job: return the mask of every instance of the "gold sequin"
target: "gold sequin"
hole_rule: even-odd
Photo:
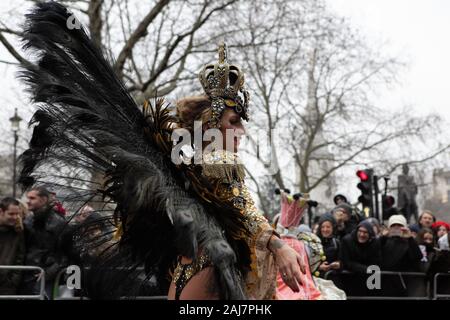
[[[184,284],[188,282],[190,278],[203,269],[210,261],[207,255],[200,255],[195,262],[194,262],[190,264],[183,264],[180,262],[178,263],[176,268],[174,272],[173,281],[174,283],[178,283],[180,281],[184,282]],[[184,274],[182,273],[184,267],[186,269],[185,270]]]

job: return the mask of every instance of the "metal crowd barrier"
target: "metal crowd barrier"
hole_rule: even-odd
[[[434,275],[433,284],[433,300],[444,299],[450,299],[450,273],[438,273]],[[448,281],[447,292],[445,293],[440,293],[438,284],[439,286],[438,278],[444,278]]]
[[[121,297],[120,300],[167,300],[167,296],[134,296],[132,297]],[[87,297],[83,296],[78,296],[64,297],[59,296],[55,297],[52,297],[56,300],[91,300]],[[54,281],[53,290],[53,292],[58,285],[59,285],[62,275],[66,272],[67,268],[67,267],[60,269]],[[143,267],[139,267],[135,269],[143,271],[144,269]],[[120,268],[114,268],[120,270],[120,269],[124,269],[126,268],[122,268],[118,267]],[[85,268],[89,270],[89,267]]]
[[[404,281],[403,277],[415,277],[426,281],[426,295],[424,296],[370,296],[346,296],[350,300],[426,300],[430,299],[430,284],[425,273],[411,272],[402,272],[380,271],[380,276],[398,276],[403,283]],[[30,300],[34,299],[45,300],[45,272],[42,268],[35,266],[11,266],[0,266],[0,270],[20,270],[29,271],[36,270],[40,271],[40,295],[0,295],[0,299],[8,300],[17,299]],[[448,279],[450,283],[450,273],[439,273],[434,276],[433,283],[433,299],[450,299],[450,289],[448,293],[439,293],[439,279],[444,278]],[[131,299],[132,300],[167,300],[167,296],[137,296],[135,297],[122,297],[121,300]],[[330,276],[339,276],[344,283],[344,281],[341,276],[348,277],[356,274],[348,271],[337,272],[333,270],[325,273],[324,278],[330,280]],[[86,297],[81,296],[79,297],[54,297],[58,300],[90,300]],[[61,276],[67,268],[63,268],[58,274],[55,280],[55,287],[59,284]],[[360,274],[368,277],[374,274]]]
[[[372,295],[352,295],[346,292],[348,300],[430,300],[430,284],[425,273],[415,272],[406,272],[380,271],[379,273],[381,277],[385,276],[385,279],[381,283],[387,281],[386,276],[391,276],[392,277],[397,276],[399,281],[404,288],[405,292],[408,292],[407,296],[398,296]],[[345,277],[351,277],[353,278],[346,281],[354,280],[356,276],[366,277],[367,278],[374,275],[373,273],[363,274],[357,274],[345,270],[338,272],[332,270],[325,273],[324,278],[331,281],[332,276],[336,278],[335,280],[345,285]],[[414,290],[426,293],[423,295],[410,295],[410,290]],[[408,277],[417,281],[413,282],[407,284],[404,279]],[[377,289],[370,290],[366,289],[366,291],[371,291],[375,294]],[[392,279],[398,279],[396,278],[390,279],[390,284],[392,284]],[[363,284],[367,288],[366,283]],[[411,288],[407,288],[409,284]],[[418,279],[422,282],[417,282]],[[383,286],[382,288],[379,290],[383,290]],[[361,286],[360,289],[364,287]]]
[[[0,265],[0,270],[22,270],[27,271],[36,270],[40,271],[40,294],[38,295],[0,295],[0,300],[15,300],[19,299],[26,300],[44,300],[45,298],[45,271],[41,268],[37,266],[25,266],[5,265]]]
[[[130,298],[128,297],[124,297],[120,299],[122,300],[167,300],[167,296],[137,296],[135,297]]]

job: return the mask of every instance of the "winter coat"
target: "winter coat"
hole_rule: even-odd
[[[25,241],[23,232],[17,232],[14,227],[4,226],[0,226],[0,265],[23,265],[25,258]],[[21,280],[22,274],[20,270],[0,270],[0,295],[16,295]]]
[[[374,265],[381,266],[381,248],[378,239],[373,236],[365,243],[359,243],[357,239],[357,228],[344,237],[341,242],[341,261],[345,269],[352,272],[366,274],[368,266]],[[359,226],[365,222],[363,221]]]
[[[60,270],[67,265],[67,258],[61,247],[61,241],[66,225],[65,219],[50,207],[45,209],[40,212],[36,212],[27,218],[24,223],[25,231],[25,236],[27,251],[25,264],[32,266],[39,266],[45,270],[46,281],[52,281]],[[27,273],[32,276],[32,273]]]
[[[383,260],[382,269],[388,271],[418,272],[420,271],[420,262],[423,256],[421,251],[416,241],[411,237],[407,238],[382,236],[380,238]]]

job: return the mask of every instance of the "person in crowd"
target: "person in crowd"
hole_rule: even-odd
[[[412,237],[416,239],[418,234],[419,234],[420,230],[419,225],[417,224],[413,224],[415,225],[411,225],[409,228],[411,232]]]
[[[442,237],[447,234],[450,230],[450,224],[444,221],[436,221],[436,222],[432,224],[432,229],[435,235],[435,238],[437,242],[441,237]]]
[[[445,235],[438,239],[438,248],[442,251],[449,251],[450,249],[450,239],[447,232]]]
[[[432,288],[434,288],[434,281],[431,281],[437,273],[450,273],[450,244],[448,232],[440,237],[437,241],[437,246],[435,247],[433,260],[431,262],[428,272],[429,277]],[[450,279],[445,278],[441,278],[439,288],[450,288]]]
[[[83,223],[94,211],[94,210],[91,206],[87,205],[85,205],[80,211],[77,215],[76,213],[74,217],[74,222],[79,223]]]
[[[41,267],[45,272],[46,295],[48,299],[51,299],[51,293],[53,282],[59,271],[66,266],[67,258],[61,247],[61,240],[65,231],[66,221],[60,214],[55,212],[53,204],[50,200],[51,196],[50,192],[43,187],[33,187],[27,194],[27,203],[29,210],[34,213],[28,216],[24,223],[25,231],[25,240],[27,251],[25,261],[26,265]],[[39,280],[42,278],[40,273],[27,272],[24,276],[24,281],[22,290],[24,294],[39,294]]]
[[[20,212],[19,201],[10,197],[0,200],[0,265],[12,265],[19,266],[24,264],[25,254],[25,242],[22,228],[16,227],[21,220],[20,217]],[[20,270],[0,270],[0,295],[16,295],[18,292],[22,274]]]
[[[336,230],[336,226],[335,222],[333,218],[325,215],[320,218],[319,223],[318,230],[317,234],[321,241],[326,259],[320,266],[319,269],[322,277],[326,272],[332,270],[337,270],[341,269],[340,254],[340,242],[337,238],[335,234]]]
[[[26,221],[25,220],[28,216],[30,213],[30,212],[25,202],[19,201],[20,214],[22,221]]]
[[[338,194],[334,196],[333,201],[334,202],[336,206],[341,204],[344,203],[349,204],[348,200],[347,199],[344,195],[340,194]]]
[[[353,213],[353,209],[348,203],[342,203],[338,205],[329,213],[323,214],[327,216],[331,216],[334,220],[336,225],[336,235],[338,239],[342,239],[346,235],[350,233],[355,229],[358,224],[360,219],[359,215]]]
[[[373,290],[369,290],[366,284],[367,282],[367,273],[370,266],[380,266],[381,262],[381,250],[379,240],[376,238],[373,227],[369,222],[364,220],[358,224],[357,228],[343,238],[341,242],[341,253],[340,258],[344,269],[351,272],[351,275],[342,274],[343,279],[339,282],[344,290],[348,295],[361,296],[366,296],[374,294]]]
[[[66,235],[70,234],[72,239],[65,238],[65,241],[70,241],[73,243],[65,243],[65,248],[67,248],[70,253],[70,260],[74,263],[80,265],[88,266],[107,249],[112,238],[113,232],[108,229],[108,219],[104,218],[100,213],[92,211],[84,219],[71,225],[71,231],[64,234]]]
[[[341,260],[345,269],[352,272],[366,274],[368,266],[375,265],[381,265],[381,251],[380,244],[376,238],[374,230],[371,224],[367,221],[362,221],[357,227],[356,229],[342,239],[341,248]]]
[[[413,225],[415,229],[419,229],[419,230],[425,227],[426,228],[432,228],[432,224],[437,221],[436,220],[436,219],[432,212],[428,210],[424,210],[419,217],[419,220],[417,224]]]
[[[56,191],[52,190],[54,189],[49,189],[47,188],[50,194],[49,202],[53,204],[53,207],[54,211],[64,217],[65,217],[67,213],[61,202],[57,199],[57,196]]]
[[[402,215],[395,215],[390,217],[388,224],[389,231],[388,235],[380,237],[383,260],[383,270],[392,271],[399,271],[412,272],[420,270],[420,262],[423,256],[419,247],[415,240],[412,236],[411,232],[407,227],[407,223],[405,217]]]
[[[382,253],[382,271],[411,272],[420,272],[423,255],[418,245],[407,226],[407,222],[404,215],[394,215],[389,218],[388,223],[389,231],[387,235],[380,237]],[[382,289],[384,296],[402,297],[403,296],[414,295],[416,290],[422,287],[423,283],[418,283],[416,278],[409,278],[399,275],[385,274],[381,280],[384,284]]]
[[[427,228],[424,228],[417,234],[416,241],[422,253],[422,257],[420,265],[420,271],[426,273],[427,273],[433,260],[435,256],[435,245],[436,243],[433,231]]]

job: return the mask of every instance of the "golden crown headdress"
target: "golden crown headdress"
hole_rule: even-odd
[[[225,43],[221,43],[218,50],[219,56],[219,62],[212,64],[208,64],[203,67],[199,74],[199,79],[205,92],[211,100],[212,106],[212,114],[209,122],[213,127],[217,127],[221,117],[226,107],[233,108],[244,120],[248,121],[248,114],[249,94],[244,85],[244,74],[237,65],[229,64],[227,60],[227,49]]]

